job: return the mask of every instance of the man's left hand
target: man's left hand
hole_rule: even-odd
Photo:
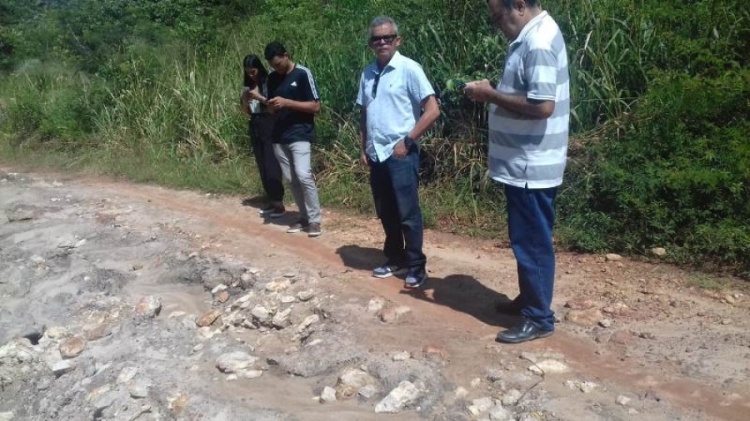
[[[408,150],[405,144],[405,141],[406,140],[402,139],[396,143],[394,147],[393,156],[397,158],[401,158],[405,157],[408,153]]]

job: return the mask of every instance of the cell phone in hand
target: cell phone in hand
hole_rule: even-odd
[[[457,90],[464,90],[466,86],[466,83],[458,79],[453,79],[452,81],[454,85]]]

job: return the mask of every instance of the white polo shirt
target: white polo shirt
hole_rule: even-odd
[[[396,52],[388,64],[382,70],[378,70],[377,61],[367,66],[360,77],[359,91],[356,104],[365,108],[367,120],[367,139],[365,152],[373,161],[382,162],[390,157],[397,142],[411,131],[422,113],[422,102],[435,93],[420,64]]]

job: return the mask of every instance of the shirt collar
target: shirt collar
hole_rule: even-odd
[[[526,36],[531,30],[534,26],[538,25],[544,18],[548,16],[547,11],[543,11],[535,17],[524,26],[519,34],[515,40],[510,44],[512,45],[523,41]]]
[[[397,68],[399,64],[403,61],[403,55],[398,51],[397,50],[389,62],[381,71],[382,73],[389,68],[393,69]],[[378,68],[377,61],[372,63],[371,69],[374,74],[378,74]]]

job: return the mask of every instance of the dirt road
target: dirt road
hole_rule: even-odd
[[[704,275],[685,272],[668,265],[622,258],[559,253],[555,308],[559,320],[555,336],[515,346],[495,344],[494,335],[515,321],[494,312],[494,303],[516,294],[515,265],[511,251],[495,242],[463,238],[436,232],[426,232],[429,279],[422,292],[404,291],[401,279],[376,280],[369,271],[382,260],[379,221],[325,210],[322,237],[312,239],[283,231],[296,215],[265,221],[242,197],[224,197],[69,175],[15,173],[6,167],[0,175],[0,267],[0,420],[366,420],[387,419],[410,420],[750,420],[750,292],[744,282],[725,279],[718,283]]]

